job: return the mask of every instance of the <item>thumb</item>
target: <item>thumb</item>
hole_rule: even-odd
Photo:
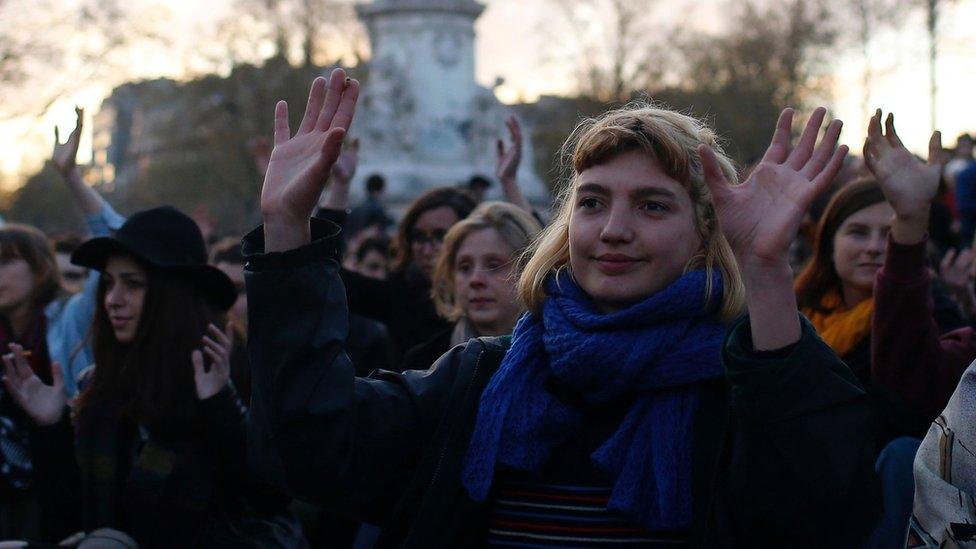
[[[53,362],[51,367],[52,379],[52,386],[56,388],[64,388],[63,369],[59,362]]]
[[[204,365],[203,356],[200,350],[193,350],[191,354],[191,358],[194,370],[195,377],[199,378],[205,375],[204,369]]]
[[[928,164],[933,165],[937,164],[941,155],[942,149],[941,131],[935,131],[930,138],[928,146]]]
[[[700,144],[698,148],[702,166],[704,179],[711,192],[714,201],[721,201],[728,195],[730,186],[725,176],[722,172],[718,159],[713,150],[708,145]]]

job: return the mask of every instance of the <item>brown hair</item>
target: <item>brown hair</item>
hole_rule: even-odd
[[[823,298],[828,292],[841,290],[841,281],[838,275],[833,261],[834,237],[845,220],[852,215],[865,208],[886,201],[880,185],[873,177],[868,176],[859,179],[843,187],[832,197],[819,221],[815,236],[812,257],[795,281],[798,306],[801,310],[811,310],[826,313],[821,304]]]
[[[419,218],[428,211],[444,207],[448,207],[452,209],[460,220],[468,216],[476,206],[474,198],[466,191],[451,187],[442,187],[432,189],[424,193],[411,203],[398,227],[396,236],[392,244],[393,261],[392,266],[392,271],[404,271],[413,261],[411,246],[411,234]]]
[[[503,241],[512,248],[511,259],[517,261],[522,252],[541,229],[539,222],[530,214],[521,208],[509,203],[492,201],[480,204],[469,216],[453,226],[446,235],[438,260],[433,278],[432,297],[439,313],[448,320],[457,321],[463,313],[456,307],[455,276],[455,264],[458,252],[465,239],[472,233],[481,230],[490,229],[496,231]],[[520,270],[516,264],[515,275],[516,279]]]
[[[147,273],[147,286],[142,310],[134,340],[127,344],[117,341],[105,307],[106,285],[103,279],[98,288],[95,314],[91,334],[95,366],[90,384],[81,392],[76,409],[79,419],[83,421],[85,411],[95,404],[118,406],[124,416],[136,422],[148,424],[190,420],[194,417],[198,404],[190,352],[201,347],[201,339],[210,323],[223,327],[223,315],[194,283],[187,278],[141,264]]]
[[[26,261],[34,278],[33,290],[30,298],[32,315],[40,315],[46,305],[55,299],[61,290],[59,272],[53,247],[43,232],[32,226],[20,224],[8,224],[0,228],[0,260],[8,261],[21,258]]]
[[[716,269],[722,274],[724,290],[720,318],[726,322],[741,314],[744,304],[744,291],[740,274],[729,244],[718,228],[716,215],[704,177],[697,149],[701,143],[714,149],[724,176],[734,185],[738,180],[734,164],[724,153],[713,131],[697,119],[672,110],[645,103],[637,102],[580,123],[563,145],[561,155],[566,163],[568,184],[560,197],[560,206],[557,215],[526,252],[529,258],[518,282],[518,293],[523,304],[528,310],[539,313],[545,297],[545,281],[552,274],[569,266],[569,226],[580,174],[587,169],[607,162],[621,154],[632,151],[640,151],[653,159],[667,175],[681,183],[688,192],[694,205],[695,225],[703,246],[686,266],[686,270],[701,268]]]

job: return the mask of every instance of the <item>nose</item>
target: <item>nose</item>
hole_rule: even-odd
[[[873,234],[866,251],[869,254],[873,256],[878,256],[884,253],[887,239],[887,235],[879,231]]]
[[[485,287],[487,283],[486,279],[486,275],[485,271],[480,269],[473,270],[473,272],[469,280],[469,285],[473,288],[481,288]]]
[[[628,208],[621,206],[611,205],[604,225],[600,235],[601,240],[608,243],[628,242],[634,238],[634,231],[631,222],[631,216]]]
[[[124,296],[118,284],[115,285],[115,286],[107,290],[105,300],[107,308],[121,308],[124,304]]]

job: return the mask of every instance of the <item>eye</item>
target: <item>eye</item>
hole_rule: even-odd
[[[668,206],[660,202],[652,201],[647,201],[642,204],[641,208],[649,212],[664,212],[668,211]]]
[[[578,201],[578,206],[583,209],[588,209],[590,210],[598,208],[601,204],[597,198],[591,196],[589,197],[583,197]]]
[[[461,262],[456,268],[457,273],[464,274],[469,274],[472,269],[471,263],[467,262]]]

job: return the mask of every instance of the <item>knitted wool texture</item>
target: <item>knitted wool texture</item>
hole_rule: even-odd
[[[622,310],[603,315],[566,271],[548,281],[542,319],[528,312],[517,322],[511,346],[483,394],[462,477],[470,498],[484,502],[489,494],[497,463],[523,471],[538,472],[547,462],[553,448],[570,437],[582,418],[580,411],[558,400],[544,388],[547,379],[553,376],[595,405],[633,396],[634,401],[615,433],[591,455],[594,466],[614,479],[608,510],[619,511],[651,530],[672,530],[690,526],[692,519],[691,474],[693,425],[698,405],[700,383],[724,376],[719,352],[727,328],[717,320],[716,310],[722,299],[722,277],[713,271],[711,303],[706,303],[706,271],[698,270],[687,273],[649,298]]]

